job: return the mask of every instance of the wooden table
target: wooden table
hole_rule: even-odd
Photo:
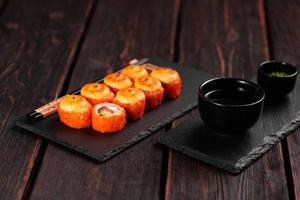
[[[177,120],[165,128],[104,164],[99,165],[65,149],[15,127],[14,123],[18,117],[47,102],[109,72],[116,70],[133,58],[157,56],[183,64],[188,67],[195,67],[216,75],[250,78],[256,74],[258,64],[264,60],[275,58],[296,64],[300,62],[300,2],[296,0],[253,0],[153,0],[149,1],[133,0],[44,0],[0,0],[0,83],[1,87],[0,142],[0,199],[168,199],[300,199],[300,131],[298,130],[268,153],[239,176],[232,176],[215,168],[189,158],[169,149],[153,145],[153,140],[179,124],[182,119]],[[197,111],[193,111],[182,118],[198,117]]]

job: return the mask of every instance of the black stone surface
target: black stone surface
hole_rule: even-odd
[[[232,135],[225,134],[212,130],[203,124],[200,116],[192,120],[188,120],[184,122],[177,127],[158,139],[158,142],[178,151],[193,158],[204,162],[225,170],[231,173],[236,174],[240,173],[283,139],[290,134],[300,125],[300,94],[300,81],[297,79],[296,87],[292,93],[281,101],[277,102],[266,102],[261,116],[258,122],[249,131],[242,133],[232,133]]]
[[[108,160],[114,156],[150,135],[161,128],[168,123],[181,116],[197,106],[197,98],[198,86],[203,82],[212,77],[212,76],[200,71],[156,58],[150,58],[148,62],[157,65],[172,67],[178,71],[183,81],[182,95],[178,99],[171,101],[165,101],[157,108],[151,111],[147,111],[143,117],[143,118],[135,122],[128,122],[123,130],[118,133],[106,135],[97,133],[90,128],[77,130],[69,128],[60,122],[57,113],[51,116],[38,122],[32,123],[28,121],[23,117],[17,121],[16,125],[33,133],[48,139],[55,143],[62,145],[74,151],[82,154],[102,163]]]

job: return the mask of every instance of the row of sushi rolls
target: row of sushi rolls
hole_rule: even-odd
[[[179,73],[174,69],[167,67],[156,67],[150,70],[144,65],[131,65],[124,68],[120,72],[111,73],[105,76],[102,83],[97,82],[85,84],[80,91],[80,95],[67,95],[63,97],[58,106],[58,113],[61,122],[70,127],[77,129],[86,128],[91,125],[94,130],[101,133],[110,133],[117,132],[124,128],[127,120],[134,121],[143,117],[145,110],[151,110],[159,106],[164,99],[175,99],[181,95],[182,82]]]

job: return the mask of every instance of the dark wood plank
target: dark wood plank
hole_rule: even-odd
[[[292,194],[297,200],[300,199],[300,180],[299,182],[300,176],[300,168],[299,170],[300,162],[300,152],[299,148],[300,144],[300,130],[298,129],[297,131],[287,138],[287,146],[288,152],[286,152],[286,156],[290,157],[289,158],[285,160],[290,163],[285,164],[288,166],[288,169],[291,174],[289,182],[291,196]]]
[[[0,0],[0,15],[3,13],[5,9],[7,4],[9,1],[10,0]]]
[[[300,44],[300,25],[299,21],[300,13],[300,2],[295,0],[282,1],[278,0],[272,1],[267,1],[267,13],[269,28],[269,34],[272,42],[271,49],[272,57],[276,59],[281,60],[295,64],[299,66],[300,62],[300,50],[299,52]],[[292,135],[287,138],[288,149],[287,155],[289,152],[289,158],[286,160],[291,162],[286,164],[291,172],[292,180],[290,180],[290,186],[293,187],[290,192],[294,195],[296,199],[300,199],[300,147],[299,149],[300,141],[300,135],[298,130]]]
[[[1,108],[0,121],[0,144],[1,148],[0,155],[0,199],[20,199],[24,197],[33,168],[41,146],[41,140],[29,134],[25,134],[23,130],[17,129],[14,125],[17,118],[36,107],[43,104],[57,96],[62,87],[72,59],[83,29],[88,14],[90,10],[91,1],[81,0],[74,5],[72,1],[65,1],[55,0],[42,2],[37,0],[19,1],[15,0],[11,0],[1,15],[0,24],[0,86],[1,90],[0,101]]]
[[[155,55],[171,59],[173,56],[173,48],[175,23],[178,12],[178,1],[169,0],[165,1],[156,0],[152,1],[138,1],[126,0],[122,1],[105,0],[99,1],[86,38],[83,45],[83,48],[71,79],[70,90],[79,87],[84,83],[100,77],[109,71],[116,70],[120,65],[128,62],[131,58],[138,57],[144,57]],[[91,199],[158,199],[160,194],[160,187],[161,169],[163,157],[162,151],[156,146],[152,144],[152,139],[156,137],[159,133],[156,134],[136,145],[130,149],[120,154],[113,159],[101,165],[97,164],[86,159],[79,155],[67,152],[65,149],[52,145],[48,146],[32,195],[32,199],[50,199],[58,196],[62,198]]]
[[[179,0],[169,4],[171,1],[160,2],[157,0],[153,2],[142,3],[137,0],[128,0],[117,5],[113,0],[104,0],[104,2],[99,2],[95,16],[91,25],[91,29],[87,38],[83,45],[83,50],[77,63],[72,76],[69,91],[77,89],[87,82],[99,79],[109,72],[118,70],[122,65],[126,65],[132,58],[140,58],[156,56],[167,59],[172,60],[174,56],[174,50],[176,23],[179,7]]]
[[[267,59],[269,55],[267,43],[264,14],[263,1],[240,1],[226,0],[222,1],[214,0],[212,1],[183,1],[182,20],[179,60],[183,63],[193,64],[204,70],[218,75],[233,76],[251,78],[256,72],[256,67],[262,60]],[[289,199],[281,147],[277,146],[239,176],[233,176],[210,166],[206,165],[182,155],[174,151],[169,151],[169,158],[165,199]],[[196,109],[189,117],[200,117]]]

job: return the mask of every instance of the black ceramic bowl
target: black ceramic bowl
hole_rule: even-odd
[[[234,133],[244,131],[248,129],[256,123],[261,113],[263,107],[265,95],[263,89],[256,84],[246,80],[231,78],[217,78],[206,81],[199,87],[198,100],[200,115],[205,124],[214,129],[226,133]]]
[[[267,100],[268,99],[280,99],[290,93],[294,88],[296,82],[296,78],[298,73],[296,67],[290,64],[283,62],[272,60],[261,63],[258,69],[258,74],[257,79],[259,85],[265,90]]]

